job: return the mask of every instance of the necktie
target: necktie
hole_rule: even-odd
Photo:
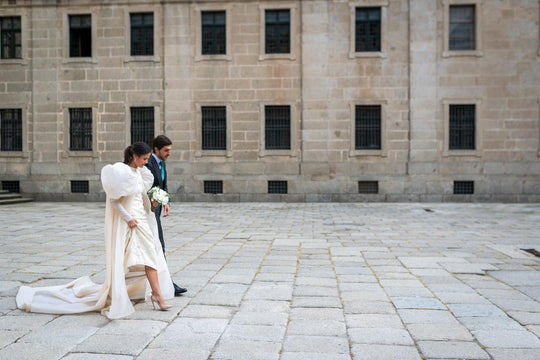
[[[164,167],[164,162],[162,161],[160,161],[160,165],[161,173],[162,181],[163,181],[165,176]]]

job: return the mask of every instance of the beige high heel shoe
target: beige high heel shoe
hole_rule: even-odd
[[[166,311],[173,307],[172,306],[172,305],[167,304],[161,305],[158,299],[155,295],[152,295],[151,297],[151,301],[154,309],[156,309],[155,307],[155,303],[157,303],[159,310],[164,311]]]

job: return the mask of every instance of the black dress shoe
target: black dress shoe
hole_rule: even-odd
[[[187,289],[183,288],[178,286],[177,284],[173,283],[174,288],[175,292],[175,296],[179,296],[184,293],[187,292]]]

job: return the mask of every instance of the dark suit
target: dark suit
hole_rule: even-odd
[[[159,165],[154,156],[152,155],[148,160],[146,167],[151,171],[154,176],[154,182],[152,187],[157,186],[162,189],[168,192],[167,181],[167,173],[165,165],[165,161],[163,162],[164,174],[164,179],[162,179],[161,172]],[[165,246],[160,217],[161,219],[161,212],[162,208],[159,204],[155,210],[155,215],[157,223],[158,231],[159,235],[159,239],[161,243],[163,252],[165,255]]]

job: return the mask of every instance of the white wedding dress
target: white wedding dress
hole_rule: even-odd
[[[57,314],[68,314],[99,311],[110,319],[118,319],[132,314],[134,310],[131,300],[148,298],[151,292],[145,273],[144,265],[157,269],[161,291],[164,299],[174,298],[174,290],[168,268],[159,241],[155,216],[150,210],[150,202],[146,193],[153,183],[153,174],[145,167],[134,169],[123,163],[104,166],[101,173],[102,184],[107,196],[105,219],[106,276],[104,284],[95,284],[87,275],[63,285],[32,288],[23,285],[16,296],[17,308],[30,312]],[[125,216],[135,218],[139,224],[133,229],[129,229]]]

